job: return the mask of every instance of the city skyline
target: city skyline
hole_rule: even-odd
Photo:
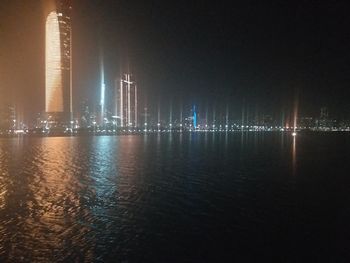
[[[164,0],[0,0],[0,262],[256,262],[348,262],[350,258],[348,246],[350,227],[349,191],[350,149],[350,6],[347,0],[326,1],[306,0],[290,1]]]
[[[300,22],[296,23],[297,32],[272,34],[270,40],[262,39],[260,33],[255,29],[248,34],[227,26],[231,23],[242,26],[239,21],[223,12],[222,17],[214,17],[211,26],[203,19],[202,14],[208,14],[210,6],[204,5],[201,9],[192,3],[187,6],[186,13],[182,8],[176,9],[185,19],[177,20],[175,14],[169,14],[172,4],[167,5],[154,2],[149,6],[132,2],[128,3],[122,1],[117,4],[107,1],[98,5],[84,4],[77,0],[74,4],[72,12],[75,18],[72,25],[76,38],[72,45],[76,59],[73,68],[73,94],[74,112],[78,111],[82,101],[87,101],[97,112],[100,82],[99,53],[103,47],[105,55],[105,85],[107,98],[115,97],[115,81],[128,67],[138,81],[140,89],[139,114],[147,106],[149,114],[156,115],[159,102],[165,116],[170,110],[170,105],[174,105],[174,115],[181,104],[188,108],[195,104],[200,109],[209,108],[209,111],[224,112],[228,104],[230,114],[240,115],[243,108],[276,116],[293,110],[295,92],[299,94],[299,111],[302,116],[318,116],[320,107],[328,107],[331,115],[340,119],[349,118],[349,104],[346,98],[348,82],[344,63],[338,60],[343,48],[344,38],[342,23],[346,19],[341,12],[339,17],[324,21],[316,20],[324,13],[342,10],[340,2],[327,11],[325,5],[321,4],[313,11],[314,5],[305,3],[305,12],[300,14]],[[2,10],[9,11],[7,16],[2,17],[4,26],[4,40],[1,47],[3,54],[0,77],[2,93],[1,103],[13,104],[25,119],[32,119],[45,108],[43,99],[44,71],[43,60],[44,30],[40,18],[44,8],[38,1],[31,1],[31,5],[17,1],[12,1],[6,5],[1,3]],[[289,63],[291,57],[280,52],[288,50],[295,52],[302,48],[312,51],[315,47],[307,35],[311,29],[323,25],[326,31],[333,30],[337,24],[337,34],[332,35],[334,44],[330,43],[321,35],[320,41],[325,47],[321,48],[320,55],[311,52],[317,59],[304,65],[304,59],[309,55],[295,56],[296,63]],[[284,6],[277,5],[265,6],[257,12],[259,5],[252,7],[258,15],[241,29],[245,29],[270,12],[274,18],[281,21],[280,28],[286,28],[291,22],[281,18],[279,14],[285,12],[290,15],[293,10],[301,10],[292,4]],[[6,26],[10,24],[18,29],[23,42],[30,42],[27,48],[21,50],[17,44],[13,45],[11,35]],[[241,21],[249,21],[248,7],[242,4],[230,11],[235,12],[242,11]],[[10,15],[16,11],[27,23],[27,28],[18,28],[19,22],[12,21]],[[29,73],[22,74],[27,60],[36,62],[34,68],[29,68]],[[167,15],[162,26],[157,24],[157,12],[163,16]],[[306,13],[315,15],[315,22],[305,21]],[[330,60],[326,63],[318,63],[319,56],[327,56]],[[274,23],[267,21],[263,25],[269,33]],[[14,63],[19,63],[14,71],[9,72],[6,63],[10,66]],[[199,39],[211,36],[218,41],[214,42],[209,38],[207,44]],[[257,48],[252,46],[256,38],[262,40]],[[113,111],[113,102],[106,102],[106,108]],[[226,5],[220,2],[215,10],[223,9]],[[223,41],[216,37],[221,35],[230,36]],[[191,32],[198,32],[199,40],[192,36]],[[270,49],[269,44],[278,45],[276,50]],[[113,12],[120,16],[119,20],[114,19]],[[221,33],[213,30],[218,27],[223,29]],[[308,74],[305,67],[312,69],[312,74]],[[139,27],[135,28],[137,21],[143,21]],[[27,9],[31,9],[31,13],[22,15]],[[286,64],[294,69],[284,70]],[[323,82],[324,73],[330,77]],[[294,44],[298,39],[303,47]],[[194,23],[197,17],[201,25]],[[156,13],[149,13],[152,7]],[[303,32],[303,24],[308,26]],[[259,57],[265,55],[266,61]],[[295,17],[289,17],[294,23]],[[264,73],[272,68],[268,75]],[[15,78],[19,74],[24,78]],[[190,26],[185,30],[182,26]],[[319,30],[312,34],[320,34]],[[7,91],[4,86],[11,87]],[[243,47],[242,41],[247,41]],[[172,27],[167,31],[166,26]],[[337,47],[336,54],[333,47]],[[199,72],[206,73],[199,76]],[[128,10],[133,12],[122,12]]]

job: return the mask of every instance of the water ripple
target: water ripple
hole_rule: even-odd
[[[210,134],[194,135],[96,137],[56,138],[33,138],[0,140],[0,260],[20,262],[92,262],[123,261],[134,262],[157,261],[168,262],[175,258],[185,258],[203,261],[209,245],[223,253],[222,248],[236,246],[248,238],[254,246],[255,251],[260,251],[258,247],[266,247],[264,233],[268,233],[277,239],[284,240],[284,236],[295,239],[292,220],[297,220],[294,213],[300,209],[299,200],[308,193],[296,191],[299,180],[291,171],[293,163],[291,152],[292,146],[286,137],[281,143],[279,135],[259,139],[255,137],[241,139],[240,135],[225,137]],[[304,222],[314,218],[311,214],[297,217]],[[322,209],[310,201],[308,209]]]

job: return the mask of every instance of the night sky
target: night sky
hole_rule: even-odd
[[[129,69],[136,77],[142,93],[141,101],[155,111],[159,100],[162,108],[168,110],[171,104],[175,108],[182,103],[185,108],[195,103],[202,113],[208,105],[209,110],[223,111],[227,103],[233,116],[240,116],[243,104],[252,111],[278,115],[283,110],[290,110],[296,93],[299,98],[300,114],[318,116],[320,107],[327,106],[334,117],[350,117],[350,48],[349,11],[347,1],[279,1],[275,3],[263,1],[164,1],[73,0],[74,105],[77,111],[82,100],[88,100],[91,106],[98,102],[99,69],[98,65],[99,45],[104,48],[105,55],[107,86],[111,97],[114,89],[114,79],[119,76],[121,69]],[[44,17],[42,0],[0,0],[0,103],[14,103],[28,118],[44,109]]]

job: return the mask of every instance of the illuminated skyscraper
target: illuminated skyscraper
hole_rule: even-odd
[[[132,78],[130,74],[124,74],[124,78],[120,78],[119,93],[119,100],[118,98],[119,111],[120,127],[138,127],[138,100],[137,87],[136,83]]]
[[[72,42],[71,21],[71,0],[52,0],[47,2],[46,27],[46,36],[45,34],[46,44],[45,60],[46,68],[45,95],[46,95],[45,109],[46,113],[62,118],[66,119],[70,117],[72,112],[72,50],[71,46]]]

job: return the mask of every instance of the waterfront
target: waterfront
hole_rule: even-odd
[[[301,133],[295,138],[286,133],[238,133],[220,133],[152,134],[146,135],[59,137],[36,138],[32,137],[0,139],[0,260],[14,262],[60,262],[65,261],[92,262],[118,261],[133,262],[201,262],[205,261],[220,262],[230,259],[248,260],[265,258],[288,262],[303,261],[343,261],[349,256],[347,245],[349,241],[350,197],[348,172],[350,168],[350,138],[347,133]]]

